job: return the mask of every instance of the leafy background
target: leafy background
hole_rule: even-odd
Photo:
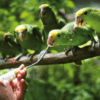
[[[100,100],[100,57],[96,57],[89,59],[85,59],[82,66],[77,66],[73,63],[67,64],[63,64],[36,66],[32,68],[28,69],[27,77],[27,81],[29,85],[28,87],[28,91],[25,96],[25,100]],[[45,0],[8,0],[1,0],[0,3],[0,31],[8,32],[14,33],[14,30],[17,25],[25,23],[26,24],[30,24],[37,25],[41,28],[42,28],[42,24],[38,10],[39,6],[44,3],[47,3],[52,6],[53,9],[57,16],[58,10],[63,9],[67,15],[70,14],[74,13],[79,9],[83,7],[89,6],[98,8],[100,7],[99,5],[100,1],[98,0],[88,0],[90,1],[84,0],[83,1],[77,0]],[[7,70],[2,70],[0,71],[0,75],[1,75],[9,71],[9,69],[5,69]]]

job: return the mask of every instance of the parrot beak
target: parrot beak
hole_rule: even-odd
[[[25,39],[25,38],[22,32],[19,32],[19,36],[18,34],[20,40],[23,42]]]
[[[41,18],[45,18],[46,11],[43,7],[40,9],[41,17]]]
[[[76,16],[75,19],[77,26],[84,27],[82,26],[86,25],[86,22],[80,17],[82,16]]]
[[[3,37],[4,38],[6,38],[7,37],[5,33]]]
[[[48,40],[47,41],[47,45],[50,45],[48,46],[53,47],[54,46],[56,41],[54,40],[53,36],[49,36]]]
[[[3,38],[7,39],[10,38],[8,35],[4,34]]]

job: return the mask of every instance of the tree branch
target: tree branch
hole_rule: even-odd
[[[100,48],[95,49],[93,50],[89,50],[89,49],[88,45],[87,47],[82,48],[76,51],[74,55],[72,56],[70,53],[70,51],[68,55],[64,55],[66,54],[64,52],[56,53],[50,53],[46,54],[43,58],[37,65],[45,65],[56,64],[60,64],[69,63],[85,59],[93,57],[98,56],[100,55]],[[11,68],[15,68],[19,66],[19,65],[23,63],[23,64],[27,65],[26,66],[31,64],[37,61],[37,60],[39,56],[39,55],[40,54],[36,55],[33,57],[33,61],[31,62],[29,58],[25,56],[26,57],[21,57],[19,61],[12,64],[13,63],[6,63],[8,62],[4,63],[1,63],[0,65],[0,69]]]

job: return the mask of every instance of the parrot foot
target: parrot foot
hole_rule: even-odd
[[[94,41],[92,41],[90,46],[89,49],[90,50],[94,50],[94,49],[96,46],[96,42]]]
[[[35,51],[33,54],[29,54],[28,57],[30,57],[30,61],[32,62],[33,60],[32,61],[33,57],[34,56],[40,52]]]
[[[15,58],[11,58],[11,59],[6,58],[5,61],[6,62],[15,64],[13,63],[17,62]]]
[[[75,47],[72,48],[71,46],[70,48],[66,50],[65,48],[64,51],[67,56],[69,53],[70,52],[72,56],[75,54],[73,53],[79,49],[76,45]]]
[[[27,54],[20,53],[16,58],[15,56],[15,60],[18,61],[21,57],[26,55]]]
[[[69,54],[73,56],[74,55],[72,50],[70,49],[66,49],[68,50],[64,49],[65,55],[68,55]]]
[[[100,38],[96,44],[95,42],[95,48],[100,48]]]
[[[9,61],[7,60],[10,59],[10,57],[7,57],[3,60],[5,60],[5,62]]]
[[[74,53],[80,48],[77,46],[73,47],[74,48],[71,47],[67,50],[64,49],[65,54],[68,55],[70,51],[70,55],[74,56]],[[77,66],[82,65],[81,59],[80,61],[73,62],[77,65]]]
[[[70,48],[66,50],[65,48],[64,51],[67,56],[70,52],[70,55],[74,56],[72,55],[74,55],[73,51],[74,52],[72,47],[70,47]]]
[[[22,54],[20,54],[16,57],[9,59],[11,57],[6,58],[5,61],[5,62],[14,63],[18,61],[23,55],[24,57],[24,54],[20,53]]]

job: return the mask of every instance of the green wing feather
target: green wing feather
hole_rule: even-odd
[[[85,27],[84,28],[78,27],[77,27],[75,32],[74,30],[74,22],[70,23],[63,27],[58,33],[59,34],[61,34],[61,37],[56,39],[57,44],[60,45],[67,45],[76,46],[81,45],[89,41],[90,40],[92,40],[93,35],[92,37],[93,30],[89,29]]]

